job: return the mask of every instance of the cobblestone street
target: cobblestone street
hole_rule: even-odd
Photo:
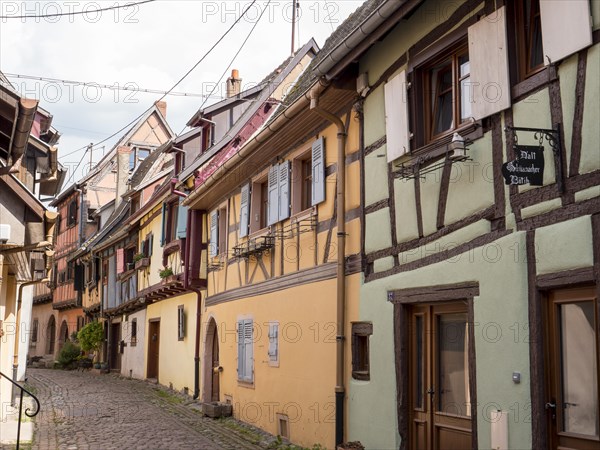
[[[189,398],[181,396],[162,387],[138,380],[131,380],[111,375],[99,375],[87,372],[35,369],[28,369],[28,385],[33,388],[41,403],[41,411],[37,417],[32,448],[41,450],[64,449],[70,450],[95,449],[207,449],[258,449],[267,447],[271,437],[231,419],[215,420],[205,417],[195,408],[197,404]]]

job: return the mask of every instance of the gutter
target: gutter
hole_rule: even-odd
[[[379,36],[375,37],[370,37],[380,26],[402,7],[407,6],[401,13],[399,19],[403,17],[417,6],[424,0],[385,0],[374,11],[348,34],[348,36],[329,52],[313,69],[316,75],[330,80],[338,74],[341,70],[331,70],[349,54],[363,47],[365,49],[374,44]]]
[[[337,200],[337,277],[336,300],[336,378],[335,395],[336,403],[335,426],[335,441],[336,447],[344,442],[344,408],[345,392],[344,379],[345,357],[344,350],[345,328],[346,292],[345,265],[345,242],[346,238],[345,221],[345,151],[347,136],[346,126],[339,117],[330,112],[323,109],[318,106],[319,89],[312,89],[310,93],[311,100],[309,108],[337,127],[337,139],[338,143],[337,152]]]
[[[235,170],[236,166],[268,140],[289,121],[302,111],[305,107],[310,105],[311,97],[311,93],[321,94],[330,84],[319,79],[312,88],[308,90],[291,105],[282,112],[276,118],[254,137],[246,142],[233,156],[226,161],[213,173],[205,180],[203,184],[189,194],[188,198],[183,201],[184,206],[193,207],[194,202],[205,193],[209,190],[212,185],[231,171]]]

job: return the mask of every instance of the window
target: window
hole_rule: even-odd
[[[228,232],[227,209],[223,208],[212,212],[210,215],[210,242],[209,246],[210,250],[210,256],[213,257],[227,253],[227,236]]]
[[[372,323],[366,322],[352,322],[352,378],[359,380],[370,380],[369,347],[369,336],[372,335],[373,329]]]
[[[102,283],[103,285],[107,285],[108,283],[108,279],[109,265],[108,260],[102,260]]]
[[[253,319],[242,319],[237,322],[238,340],[238,380],[246,382],[253,382]]]
[[[297,158],[293,163],[293,186],[292,213],[297,214],[312,207],[312,192],[313,188],[312,165],[312,158],[310,152]]]
[[[77,222],[77,200],[73,200],[69,203],[68,207],[67,222],[67,226],[70,227],[76,224]]]
[[[134,268],[134,258],[136,251],[135,247],[130,247],[124,250],[124,264],[125,264],[124,268],[126,271],[131,270]]]
[[[75,279],[75,263],[72,261],[71,261],[67,263],[67,267],[66,280],[70,281]]]
[[[82,316],[78,316],[77,319],[77,327],[76,329],[78,333],[83,327],[85,323],[85,318]]]
[[[269,365],[274,366],[279,366],[279,349],[278,345],[279,339],[278,340],[279,332],[279,322],[270,322],[268,335],[269,343],[268,353],[269,359]]]
[[[421,71],[425,97],[424,114],[425,134],[428,143],[456,129],[471,117],[471,102],[469,85],[470,65],[467,47],[463,45],[460,48],[445,54],[433,63],[425,67]]]
[[[179,305],[178,308],[178,339],[179,341],[183,341],[185,337],[185,320],[184,305]]]
[[[142,243],[141,253],[146,257],[151,257],[153,253],[153,233],[149,233],[145,238],[143,242]]]
[[[268,182],[265,180],[259,180],[252,183],[251,187],[249,211],[250,211],[249,218],[249,233],[255,233],[267,226],[268,202]]]
[[[31,343],[36,343],[38,340],[38,334],[39,324],[38,319],[34,319],[33,322],[32,326],[31,339]]]
[[[541,21],[539,0],[523,0],[515,3],[516,34],[519,80],[521,81],[536,73],[544,67],[544,62],[542,38]]]
[[[176,201],[171,203],[163,203],[162,210],[162,224],[161,228],[162,232],[161,241],[161,245],[165,246],[164,245],[171,242],[177,238],[178,234],[178,223],[179,205]]]
[[[133,148],[130,154],[129,166],[130,172],[137,167],[143,160],[149,156],[150,150],[146,148]]]
[[[130,346],[136,346],[137,342],[137,319],[135,318],[130,321]]]

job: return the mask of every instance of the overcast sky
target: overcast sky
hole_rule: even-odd
[[[132,2],[100,1],[20,1],[2,0],[0,4],[0,16],[36,15],[87,11],[84,15],[22,20],[0,18],[0,70],[8,74],[19,74],[116,86],[127,86],[166,91],[193,66],[249,5],[252,1],[162,0],[133,7],[95,13],[95,9]],[[92,142],[99,142],[124,126],[160,98],[162,94],[120,91],[21,79],[8,77],[24,96],[40,99],[40,105],[54,115],[53,124],[62,134],[59,146],[59,160],[72,171],[83,155],[83,150],[70,156],[60,157]],[[281,63],[290,53],[292,0],[273,0],[267,7],[267,1],[258,1],[221,44],[174,91],[206,95],[223,72],[258,19],[261,11],[266,10],[249,40],[232,66],[238,69],[244,84],[257,82]],[[313,36],[320,46],[337,26],[361,4],[362,0],[300,0],[299,44],[304,44]],[[168,120],[175,133],[180,134],[187,121],[199,107],[203,99],[199,97],[167,96]],[[87,159],[74,176],[78,180],[90,167]],[[103,149],[94,150],[94,162],[101,158]],[[104,144],[106,152],[114,143],[114,139]],[[214,94],[221,96],[225,93],[221,87]]]

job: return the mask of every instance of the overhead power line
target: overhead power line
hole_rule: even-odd
[[[225,32],[185,74],[164,94],[156,101],[160,101],[163,99],[171,92],[201,63],[205,60],[208,56],[218,45],[232,30],[241,20],[257,1],[258,0],[253,0],[237,19],[233,23]],[[150,110],[153,108],[153,105],[140,114],[126,125],[111,135],[92,145],[82,147],[71,153],[71,154],[85,149],[90,147],[90,152],[94,148],[108,141],[130,127],[142,117]],[[70,180],[85,157],[85,151],[78,165],[71,175]],[[64,184],[68,186],[68,181]]]
[[[136,6],[148,3],[154,2],[157,0],[145,0],[137,2],[120,5],[114,5],[110,7],[103,8],[78,11],[73,11],[61,13],[48,14],[36,15],[18,15],[0,16],[0,19],[31,19],[52,18],[66,16],[73,16],[86,14],[93,14],[105,11],[113,10],[130,7]]]
[[[195,93],[181,92],[169,92],[161,90],[141,88],[131,83],[126,83],[122,84],[116,83],[113,85],[103,84],[95,82],[87,82],[71,80],[52,78],[21,74],[8,73],[4,73],[4,75],[10,78],[14,78],[32,80],[53,83],[59,83],[69,85],[82,86],[121,91],[128,91],[158,94],[166,94],[174,96],[195,97],[199,97],[203,98],[208,97],[208,95]],[[216,96],[214,98],[222,99],[222,97]]]

